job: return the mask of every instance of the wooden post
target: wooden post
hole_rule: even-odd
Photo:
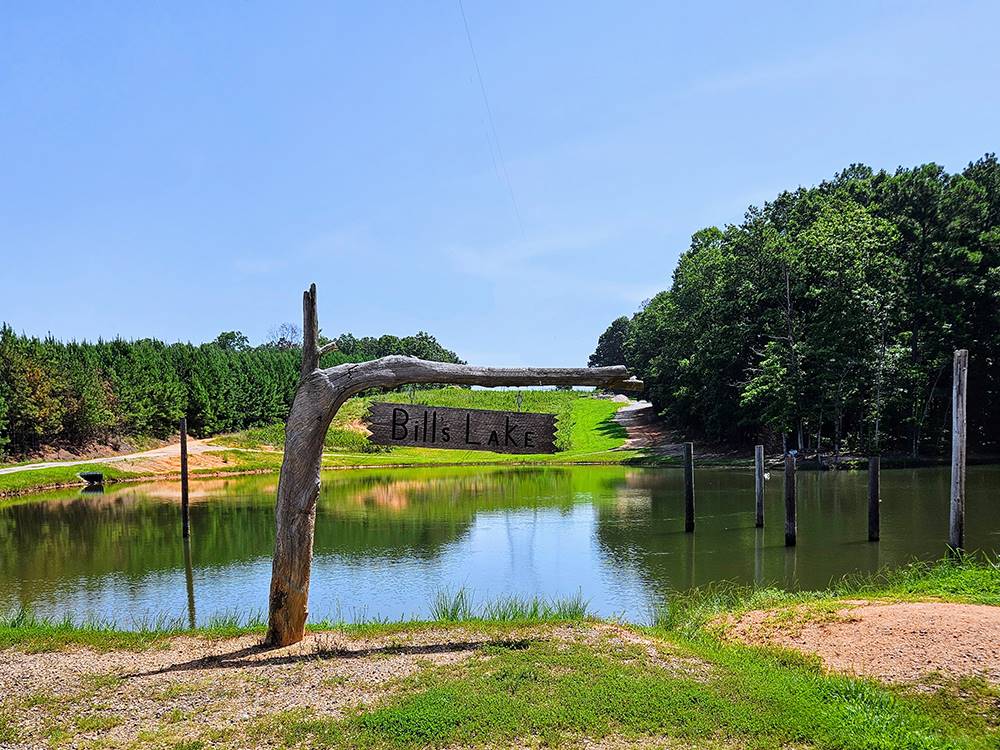
[[[965,525],[966,438],[966,403],[968,360],[968,349],[955,350],[953,367],[952,442],[951,492],[950,505],[949,544],[953,551],[959,552],[964,548]]]
[[[684,445],[684,458],[685,524],[685,532],[690,533],[694,531],[695,523],[694,476],[693,442],[686,442]]]
[[[180,421],[180,457],[181,479],[181,503],[182,525],[182,534],[185,539],[190,538],[189,501],[188,474],[187,433],[186,417],[182,417]]]
[[[755,514],[756,512],[755,525],[758,528],[764,528],[764,445],[755,445]]]
[[[763,553],[764,531],[759,528],[754,531],[755,536],[754,553],[754,584],[759,587],[763,585]]]
[[[796,465],[794,456],[786,454],[784,471],[785,477],[785,485],[784,489],[785,499],[785,545],[789,547],[796,545],[797,538],[796,511]]]
[[[193,569],[190,538],[186,536],[183,540],[185,571],[189,625],[192,630],[196,627],[196,616],[193,577]]]
[[[876,541],[880,540],[880,456],[871,456],[869,460],[868,477],[868,541]]]

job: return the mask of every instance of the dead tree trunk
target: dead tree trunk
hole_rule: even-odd
[[[302,640],[305,627],[317,500],[319,495],[322,452],[326,432],[339,407],[351,396],[370,388],[394,388],[408,384],[450,384],[494,386],[585,385],[641,390],[642,383],[630,378],[624,366],[585,368],[491,368],[427,361],[405,356],[391,356],[368,362],[346,364],[322,370],[316,368],[321,350],[316,348],[318,332],[314,284],[304,296],[304,344],[312,349],[303,352],[303,374],[287,421],[283,461],[280,474],[276,507],[276,536],[269,604],[268,643],[273,646],[289,645]],[[307,362],[313,368],[306,372]]]

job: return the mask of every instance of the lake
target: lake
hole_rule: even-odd
[[[683,475],[679,469],[580,467],[483,468],[479,467],[325,472],[318,512],[310,605],[311,620],[426,617],[435,594],[465,587],[477,602],[506,595],[572,596],[580,592],[596,614],[646,622],[653,607],[671,592],[722,580],[807,588],[823,587],[842,574],[943,556],[948,526],[949,469],[942,468],[882,470],[882,540],[867,543],[866,472],[799,472],[799,536],[796,548],[783,547],[782,477],[775,471],[766,486],[766,529],[754,529],[752,471],[697,469],[697,527],[694,535],[683,533]],[[179,517],[179,484],[169,482],[110,486],[103,495],[64,491],[16,499],[0,509],[0,612],[26,608],[42,616],[110,619],[127,628],[142,619],[166,617],[205,622],[219,614],[260,614],[266,610],[274,532],[273,510],[276,475],[192,481],[190,568],[186,564]],[[1000,466],[968,468],[967,547],[1000,551]]]

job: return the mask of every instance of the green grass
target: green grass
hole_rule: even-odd
[[[4,711],[0,709],[0,744],[8,744],[12,745],[19,740],[20,735],[15,726],[12,718]]]
[[[581,594],[565,599],[550,599],[538,597],[525,598],[514,596],[505,597],[482,604],[478,609],[474,603],[472,594],[463,587],[454,592],[439,592],[431,607],[431,617],[434,622],[447,623],[484,621],[489,622],[527,622],[534,623],[581,620],[588,616],[588,605]]]
[[[77,475],[82,472],[102,472],[106,480],[115,481],[137,477],[141,475],[116,469],[113,465],[103,464],[84,464],[24,471],[0,475],[0,497],[6,494],[15,495],[25,491],[85,483]]]
[[[981,553],[950,557],[934,562],[917,562],[895,569],[887,568],[870,575],[846,576],[834,590],[834,595],[843,596],[875,594],[903,599],[921,599],[932,597],[952,601],[993,605],[1000,605],[1000,555]]]
[[[229,447],[251,449],[263,447],[267,448],[280,449],[284,441],[284,422],[277,422],[271,425],[249,428],[239,432],[218,436],[212,440],[213,444],[222,445]]]
[[[264,633],[266,622],[261,612],[248,615],[226,614],[214,617],[206,624],[192,630],[184,618],[163,616],[138,618],[126,624],[95,618],[75,619],[68,617],[57,619],[40,617],[23,609],[0,618],[0,649],[13,648],[34,652],[54,651],[73,646],[85,646],[101,651],[125,650],[134,651],[160,647],[171,637],[193,634],[210,639],[230,638],[251,633]]]
[[[220,458],[224,463],[220,465],[191,470],[191,475],[210,475],[232,473],[268,472],[279,470],[282,462],[282,455],[278,453],[241,450],[227,450],[212,453],[213,457]]]
[[[76,729],[82,732],[89,733],[97,731],[103,731],[115,727],[122,723],[122,720],[115,717],[93,714],[77,717],[74,722]]]
[[[0,618],[0,649],[13,648],[33,652],[55,651],[74,646],[85,646],[101,651],[125,650],[136,651],[163,646],[171,637],[191,635],[212,639],[228,638],[251,634],[264,634],[267,621],[262,613],[217,615],[207,623],[192,630],[181,617],[140,618],[124,626],[111,621],[91,618],[82,620],[46,618],[21,610]],[[430,603],[431,618],[395,621],[379,618],[362,617],[351,620],[326,620],[308,624],[311,632],[338,631],[357,636],[375,637],[405,630],[410,631],[449,625],[484,626],[534,625],[548,623],[581,621],[590,617],[586,601],[579,595],[563,599],[505,597],[476,605],[472,594],[466,588],[454,593],[442,592]]]
[[[826,590],[790,592],[774,588],[759,588],[720,583],[684,592],[671,592],[665,605],[654,611],[653,618],[655,626],[692,635],[697,632],[719,615],[726,613],[737,614],[755,609],[769,609],[806,604],[817,614],[823,614],[825,603],[834,603],[845,598],[865,598],[899,600],[925,600],[930,599],[977,604],[1000,605],[1000,555],[970,554],[959,557],[947,557],[935,562],[914,562],[898,568],[886,568],[871,574],[845,576]]]
[[[666,737],[688,743],[760,748],[788,746],[827,748],[991,748],[997,736],[965,722],[963,712],[934,711],[926,704],[867,681],[821,674],[814,667],[751,649],[710,644],[663,643],[664,650],[680,659],[661,662],[640,647],[569,644],[535,639],[519,645],[493,645],[484,657],[455,666],[429,670],[406,682],[402,694],[377,707],[340,720],[292,713],[274,727],[286,744],[304,743],[313,747],[356,748],[409,748],[455,746],[512,746],[532,737],[548,747],[583,738],[614,736],[625,738]]]
[[[42,652],[59,650],[68,646],[88,646],[102,651],[121,650],[140,650],[153,647],[164,642],[166,638],[186,632],[183,623],[180,619],[165,618],[145,619],[132,623],[132,627],[127,629],[111,621],[90,618],[82,621],[76,621],[69,617],[59,620],[39,617],[28,611],[20,610],[0,619],[0,649],[15,648],[33,652]],[[210,627],[199,632],[212,636],[214,629]]]

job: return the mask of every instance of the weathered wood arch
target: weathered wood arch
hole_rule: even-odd
[[[369,362],[346,364],[324,369],[318,367],[320,357],[334,347],[319,347],[315,283],[303,297],[303,360],[300,381],[286,425],[284,456],[280,474],[276,507],[276,536],[269,604],[268,643],[273,646],[289,645],[302,640],[306,619],[317,499],[319,495],[322,452],[327,429],[340,406],[353,395],[370,388],[393,388],[408,384],[451,384],[493,386],[582,385],[641,389],[642,383],[630,378],[624,366],[588,368],[493,368],[427,361],[408,356],[390,356]]]

